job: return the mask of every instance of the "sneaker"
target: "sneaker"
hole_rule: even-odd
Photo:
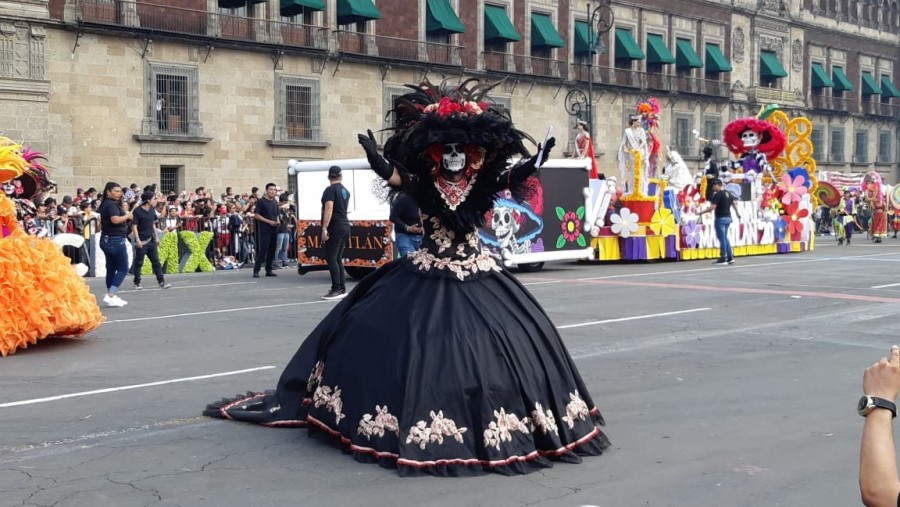
[[[108,307],[122,307],[127,305],[127,301],[123,300],[117,296],[113,296],[111,297],[104,297],[104,301]]]
[[[259,278],[260,276],[258,272],[254,272],[253,274],[253,278]]]
[[[264,275],[267,277],[278,277],[276,276],[278,275],[273,272],[268,272]]]
[[[143,287],[139,283],[134,285],[134,290],[143,290]]]
[[[164,282],[159,283],[159,285],[160,289],[167,289],[171,288],[172,285],[168,283]]]
[[[327,300],[334,300],[341,299],[346,296],[346,294],[341,292],[338,290],[330,290],[326,295],[322,296],[322,299]]]
[[[719,260],[713,263],[715,265],[726,265],[729,263],[725,260]]]
[[[734,259],[729,259],[725,262],[730,265],[735,263]]]

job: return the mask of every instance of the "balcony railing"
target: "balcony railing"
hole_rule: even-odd
[[[763,87],[757,87],[759,86],[749,88],[749,97],[751,101],[763,103],[769,103],[790,104],[795,102],[796,97],[795,93],[789,90],[783,90],[775,88]]]
[[[245,41],[321,49],[328,49],[327,28],[217,13],[148,3],[123,0],[76,0],[76,13],[79,23],[122,27],[131,30],[139,29],[183,35],[209,37],[220,39]]]
[[[493,52],[483,52],[484,69],[488,71],[522,74],[527,74],[546,77],[567,79],[568,72],[564,61],[516,54]]]
[[[900,118],[900,105],[877,102],[862,102],[862,113],[872,115],[894,118]]]
[[[722,81],[704,79],[660,73],[652,73],[638,72],[612,67],[592,66],[593,74],[592,79],[594,83],[669,92],[673,91],[726,98],[730,93],[730,83]],[[571,79],[578,81],[589,82],[588,69],[586,64],[577,63],[572,65]]]
[[[374,35],[352,31],[339,30],[334,32],[337,50],[343,53],[376,57],[391,60],[400,60],[414,62],[429,62],[443,65],[462,66],[462,47],[451,45]]]

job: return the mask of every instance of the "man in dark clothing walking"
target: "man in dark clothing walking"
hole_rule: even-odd
[[[278,204],[276,198],[277,186],[273,183],[268,183],[265,188],[265,194],[256,204],[254,217],[256,221],[257,241],[257,250],[253,273],[253,278],[258,278],[261,265],[265,257],[265,276],[270,277],[278,276],[273,272],[273,263],[276,248],[278,217]]]
[[[155,276],[160,288],[167,289],[171,287],[165,280],[158,254],[158,231],[157,227],[158,217],[155,209],[157,202],[156,194],[152,191],[144,191],[141,197],[141,204],[133,210],[132,232],[135,239],[135,255],[132,269],[134,276],[134,290],[142,290],[141,281],[141,272],[145,256],[149,259]]]
[[[404,257],[408,254],[419,249],[423,238],[423,229],[417,204],[414,198],[407,193],[402,191],[392,200],[390,212],[390,219],[393,224],[396,238],[396,245],[399,257]]]
[[[322,200],[322,239],[324,243],[326,260],[330,273],[332,286],[330,291],[322,298],[327,300],[340,299],[346,296],[345,276],[342,260],[344,250],[350,235],[350,224],[347,215],[350,193],[341,183],[342,179],[341,168],[337,166],[330,166],[328,173],[330,184],[323,193]]]
[[[712,181],[714,193],[710,201],[711,206],[698,214],[700,215],[714,210],[715,221],[714,226],[716,235],[720,245],[720,258],[713,264],[720,265],[734,264],[732,247],[728,238],[728,231],[732,222],[731,213],[731,209],[733,208],[738,219],[740,219],[739,212],[733,195],[724,189],[723,181],[717,178]]]

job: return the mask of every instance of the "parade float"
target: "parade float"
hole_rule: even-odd
[[[740,119],[730,123],[723,132],[723,143],[735,157],[723,162],[708,156],[707,168],[693,177],[678,153],[668,152],[669,162],[658,177],[647,177],[648,165],[639,150],[629,150],[629,163],[633,163],[632,182],[623,186],[630,190],[622,195],[615,180],[591,180],[584,190],[585,217],[583,226],[598,261],[635,261],[712,259],[720,256],[711,213],[699,216],[697,212],[706,206],[706,187],[711,178],[718,177],[725,181],[727,190],[735,195],[740,212],[740,220],[735,216],[729,233],[735,256],[801,252],[814,249],[815,233],[812,212],[822,197],[830,201],[841,196],[831,184],[819,189],[811,139],[812,123],[804,117],[790,118],[776,107],[771,106],[763,109],[757,117]],[[714,148],[719,141],[700,139]]]

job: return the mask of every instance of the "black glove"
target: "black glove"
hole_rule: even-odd
[[[358,142],[366,153],[366,157],[372,170],[376,172],[377,175],[386,180],[390,179],[393,174],[393,169],[382,156],[378,154],[377,147],[377,142],[372,131],[370,129],[366,131],[368,135],[358,134]]]
[[[511,181],[518,183],[522,182],[534,173],[539,166],[544,164],[549,158],[550,152],[555,145],[555,136],[546,140],[546,147],[543,151],[542,156],[542,160],[538,162],[538,155],[541,154],[541,144],[538,144],[538,154],[512,168],[510,176]]]

